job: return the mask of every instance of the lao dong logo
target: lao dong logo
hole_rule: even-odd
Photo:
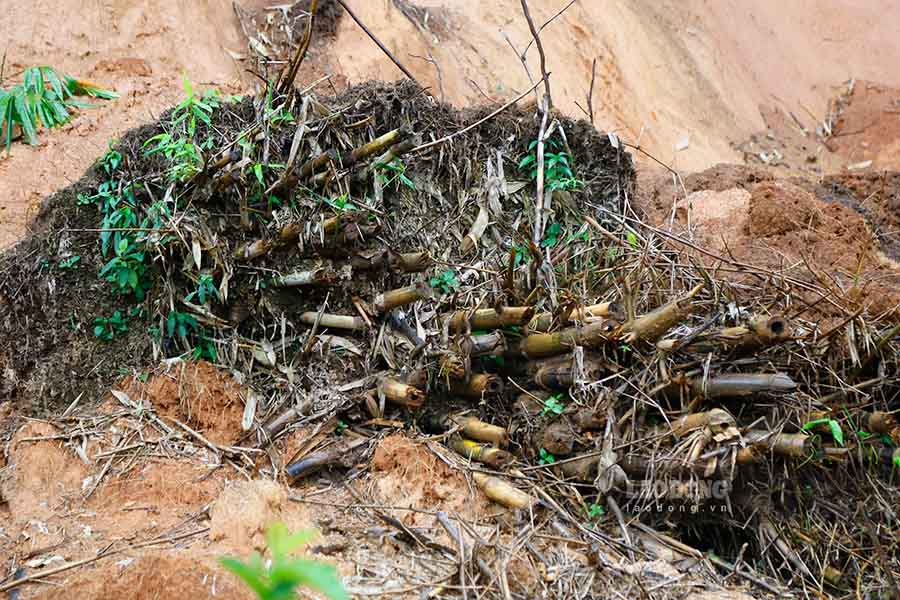
[[[629,499],[628,503],[631,510],[640,511],[673,512],[698,512],[702,510],[712,512],[727,512],[729,503],[728,501],[732,488],[731,482],[723,479],[709,480],[700,479],[686,480],[660,478],[652,480],[629,481],[626,487],[626,495]]]

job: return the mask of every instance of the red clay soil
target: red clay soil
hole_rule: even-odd
[[[180,362],[170,369],[152,374],[145,383],[130,377],[124,387],[133,400],[148,400],[161,416],[177,419],[197,430],[214,443],[227,445],[235,442],[241,435],[241,423],[247,390],[243,388],[231,377],[225,374],[206,361]]]
[[[832,293],[840,300],[837,306],[820,301],[819,295],[811,292],[805,301],[816,304],[815,309],[802,314],[811,321],[823,317],[840,318],[861,308],[871,315],[889,314],[900,318],[900,266],[888,258],[872,224],[848,202],[843,203],[824,194],[816,195],[816,185],[803,179],[775,181],[771,174],[761,168],[720,165],[684,179],[684,189],[676,187],[668,174],[645,177],[636,204],[652,225],[668,230],[675,204],[673,231],[727,260],[721,261],[707,255],[700,256],[706,264],[725,268],[721,274],[734,281],[756,286],[772,285],[782,276],[790,276]],[[761,267],[778,276],[769,278],[740,272],[730,273],[734,262]],[[682,252],[690,249],[673,241],[673,246]]]
[[[828,146],[848,164],[875,170],[900,170],[900,88],[883,85],[867,81],[855,81],[851,95],[845,99],[846,104],[834,128],[834,134],[828,141]]]

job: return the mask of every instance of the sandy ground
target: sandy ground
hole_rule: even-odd
[[[608,2],[576,2],[542,32],[556,107],[569,115],[584,116],[593,60],[597,60],[593,110],[597,126],[615,131],[682,170],[691,171],[742,159],[732,145],[767,127],[759,108],[774,106],[794,114],[812,130],[843,81],[853,77],[900,87],[900,39],[896,37],[900,16],[890,0],[717,1],[621,0]],[[43,196],[76,179],[111,140],[132,126],[150,119],[181,97],[180,73],[199,83],[234,91],[245,88],[250,80],[234,57],[246,53],[246,43],[229,1],[211,0],[159,4],[145,0],[116,0],[84,2],[39,0],[27,4],[29,18],[23,25],[15,9],[0,14],[8,75],[36,63],[48,64],[117,89],[122,98],[81,114],[67,128],[43,134],[36,149],[19,144],[0,163],[0,248],[14,242],[23,232],[33,210]],[[474,3],[457,0],[352,0],[350,6],[425,86],[457,105],[507,99],[528,87],[528,78],[517,56],[531,39],[516,0]],[[313,54],[314,65],[300,76],[308,81],[326,71],[337,87],[373,78],[394,79],[401,74],[349,18],[342,18],[330,50]],[[567,4],[562,1],[531,2],[534,20],[542,24]],[[532,46],[527,57],[532,77],[539,72],[537,51]],[[247,8],[266,8],[270,3],[252,0]]]

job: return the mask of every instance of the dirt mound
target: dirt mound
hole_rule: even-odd
[[[0,271],[0,357],[3,361],[3,397],[17,399],[28,412],[44,412],[69,403],[82,392],[97,396],[122,369],[140,370],[155,353],[178,354],[186,349],[163,322],[158,300],[151,305],[135,303],[96,275],[113,258],[111,251],[104,255],[97,240],[98,208],[78,198],[97,197],[97,190],[109,177],[97,163],[78,183],[48,198],[37,219],[34,234],[3,255]],[[458,183],[471,183],[489,157],[483,149],[499,143],[517,157],[535,136],[537,124],[528,113],[516,108],[467,131],[436,156],[410,157],[406,164],[411,173],[421,172],[428,202],[411,201],[398,221],[385,223],[392,237],[389,244],[394,253],[415,250],[421,241],[449,235],[461,243],[474,214],[446,225],[432,217],[435,203],[455,212],[467,209],[466,196],[459,196]],[[356,88],[332,100],[336,106],[351,107],[342,118],[349,124],[365,115],[366,131],[383,133],[404,126],[437,137],[464,129],[489,113],[488,108],[460,112],[444,105],[437,105],[412,84],[388,85],[378,84]],[[632,164],[586,123],[563,121],[573,157],[586,184],[582,196],[586,202],[615,209],[618,190],[632,186]],[[275,312],[286,310],[295,318],[303,312],[318,310],[324,296],[314,292],[298,302],[290,290],[261,290],[255,282],[258,271],[236,269],[232,285],[236,289],[215,318],[230,320],[236,307],[248,305]],[[171,113],[165,114],[161,123],[132,130],[117,147],[129,169],[164,173],[168,167],[159,155],[147,157],[141,148],[145,141],[161,133]],[[215,147],[233,143],[238,128],[252,122],[252,106],[246,101],[218,112],[207,130],[201,122],[199,135],[211,137]],[[233,269],[220,261],[261,236],[271,238],[279,233],[263,226],[256,234],[246,232],[238,223],[221,223],[226,241],[218,258],[212,238],[204,238],[215,269]],[[115,330],[112,344],[95,335],[97,318],[112,320],[117,313],[125,325]],[[305,257],[285,246],[274,263],[265,258],[256,262],[256,269],[270,268],[285,258],[301,266]],[[453,181],[426,182],[427,171],[454,169]],[[289,151],[291,132],[282,128],[270,147]],[[271,203],[265,211],[284,227],[298,215],[286,210],[274,215]],[[196,280],[180,277],[181,299],[196,289]],[[313,196],[301,210],[305,212],[319,208]],[[161,267],[151,265],[147,276],[153,279]],[[75,267],[67,267],[65,260],[78,256]],[[155,196],[138,199],[148,207]],[[514,203],[502,207],[512,215]],[[153,328],[157,341],[146,333]],[[163,291],[154,287],[150,297]],[[568,210],[564,202],[556,210]]]
[[[656,226],[668,228],[674,213],[677,232],[686,234],[701,246],[714,251],[714,255],[697,254],[708,265],[732,262],[722,275],[750,285],[759,285],[760,274],[748,275],[741,265],[760,267],[774,274],[796,278],[816,288],[807,300],[817,308],[808,317],[827,316],[839,318],[846,311],[862,310],[874,315],[897,315],[900,299],[895,289],[900,279],[900,266],[888,258],[895,253],[892,237],[877,234],[890,228],[893,211],[889,207],[893,197],[890,190],[882,196],[888,201],[865,200],[883,183],[894,182],[891,175],[832,176],[818,185],[801,178],[777,181],[768,170],[749,166],[720,165],[706,171],[688,176],[676,187],[670,175],[661,174],[647,181],[636,203]],[[843,300],[840,306],[817,301],[823,290]],[[689,249],[677,243],[679,249]]]
[[[214,443],[226,445],[234,443],[241,434],[241,423],[247,391],[224,373],[206,361],[182,362],[163,372],[154,372],[145,382],[133,377],[122,386],[132,399],[138,401],[148,400],[162,416],[175,418],[195,428]]]
[[[394,434],[380,441],[373,454],[371,461],[374,476],[373,496],[385,505],[415,509],[411,511],[402,511],[397,516],[406,524],[420,526],[425,524],[434,525],[434,519],[429,513],[441,511],[462,515],[468,520],[478,520],[492,511],[488,502],[460,472],[451,469],[427,448],[402,434]]]
[[[828,147],[856,169],[873,169],[900,170],[900,88],[863,80],[855,80],[849,93],[844,96],[842,109],[834,127],[833,134],[828,141]]]
[[[221,598],[225,600],[252,600],[255,596],[242,584],[216,564],[216,557],[198,558],[193,551],[173,551],[152,553],[135,557],[126,557],[98,566],[87,567],[68,580],[64,588],[51,587],[43,592],[31,597],[47,600],[86,600],[98,598],[130,598],[136,600],[158,600],[164,598]]]
[[[893,260],[900,261],[900,173],[885,171],[860,174],[836,174],[824,178],[816,190],[818,195],[826,200],[843,204],[862,214],[872,229],[885,253]]]

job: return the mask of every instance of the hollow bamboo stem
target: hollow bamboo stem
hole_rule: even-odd
[[[750,430],[743,435],[745,441],[750,445],[763,447],[777,455],[789,458],[804,458],[809,456],[814,447],[812,438],[804,433],[780,433],[761,430]]]
[[[703,284],[699,284],[687,294],[640,317],[622,327],[622,333],[625,341],[629,343],[639,340],[655,342],[674,326],[691,314],[694,307],[692,300],[703,288]]]
[[[432,297],[433,292],[430,286],[423,282],[420,282],[414,285],[385,292],[376,297],[373,304],[374,308],[377,312],[382,314],[390,311],[395,308],[413,303],[420,300]]]
[[[456,332],[465,330],[466,319],[470,330],[488,330],[514,326],[520,326],[530,321],[534,313],[533,307],[524,306],[522,307],[504,307],[484,309],[478,309],[471,313],[467,311],[457,311],[451,318],[449,326],[451,330]]]
[[[590,348],[598,347],[611,339],[618,327],[618,323],[611,320],[589,324],[582,327],[574,327],[551,333],[536,333],[525,336],[520,342],[519,350],[529,358],[549,357],[567,352],[578,345]]]
[[[562,322],[567,324],[577,320],[584,322],[591,318],[610,317],[615,318],[620,320],[623,316],[623,312],[621,307],[618,303],[610,301],[575,309],[569,312],[563,317]],[[529,333],[536,332],[545,332],[549,331],[553,323],[553,314],[549,312],[544,312],[534,316],[534,317],[528,324],[527,329]]]
[[[495,375],[482,373],[475,373],[470,375],[468,381],[451,381],[450,392],[466,397],[479,399],[485,396],[495,396],[501,394],[504,388],[502,380]]]
[[[530,495],[516,488],[504,480],[494,476],[490,476],[479,472],[475,472],[471,475],[478,486],[490,500],[512,509],[528,509],[535,501]]]
[[[425,400],[425,393],[421,390],[399,380],[389,377],[382,377],[378,383],[378,391],[386,400],[396,404],[410,408],[417,408],[423,405]]]
[[[493,468],[498,469],[511,464],[514,460],[514,456],[508,452],[490,445],[467,439],[457,436],[452,436],[450,444],[454,451],[468,459],[486,464]]]
[[[726,397],[740,397],[763,393],[785,393],[793,391],[797,388],[797,384],[786,374],[756,374],[730,373],[721,375],[705,380],[701,378],[691,380],[691,389],[697,395],[708,399]]]
[[[479,335],[473,335],[467,336],[460,342],[460,346],[464,354],[474,357],[481,356],[501,356],[506,352],[507,348],[506,339],[500,331],[493,332]]]
[[[367,326],[365,322],[362,318],[353,316],[323,313],[318,321],[320,327],[327,328],[357,331],[365,330]],[[319,314],[318,312],[303,312],[298,319],[303,323],[309,325],[315,324]]]

